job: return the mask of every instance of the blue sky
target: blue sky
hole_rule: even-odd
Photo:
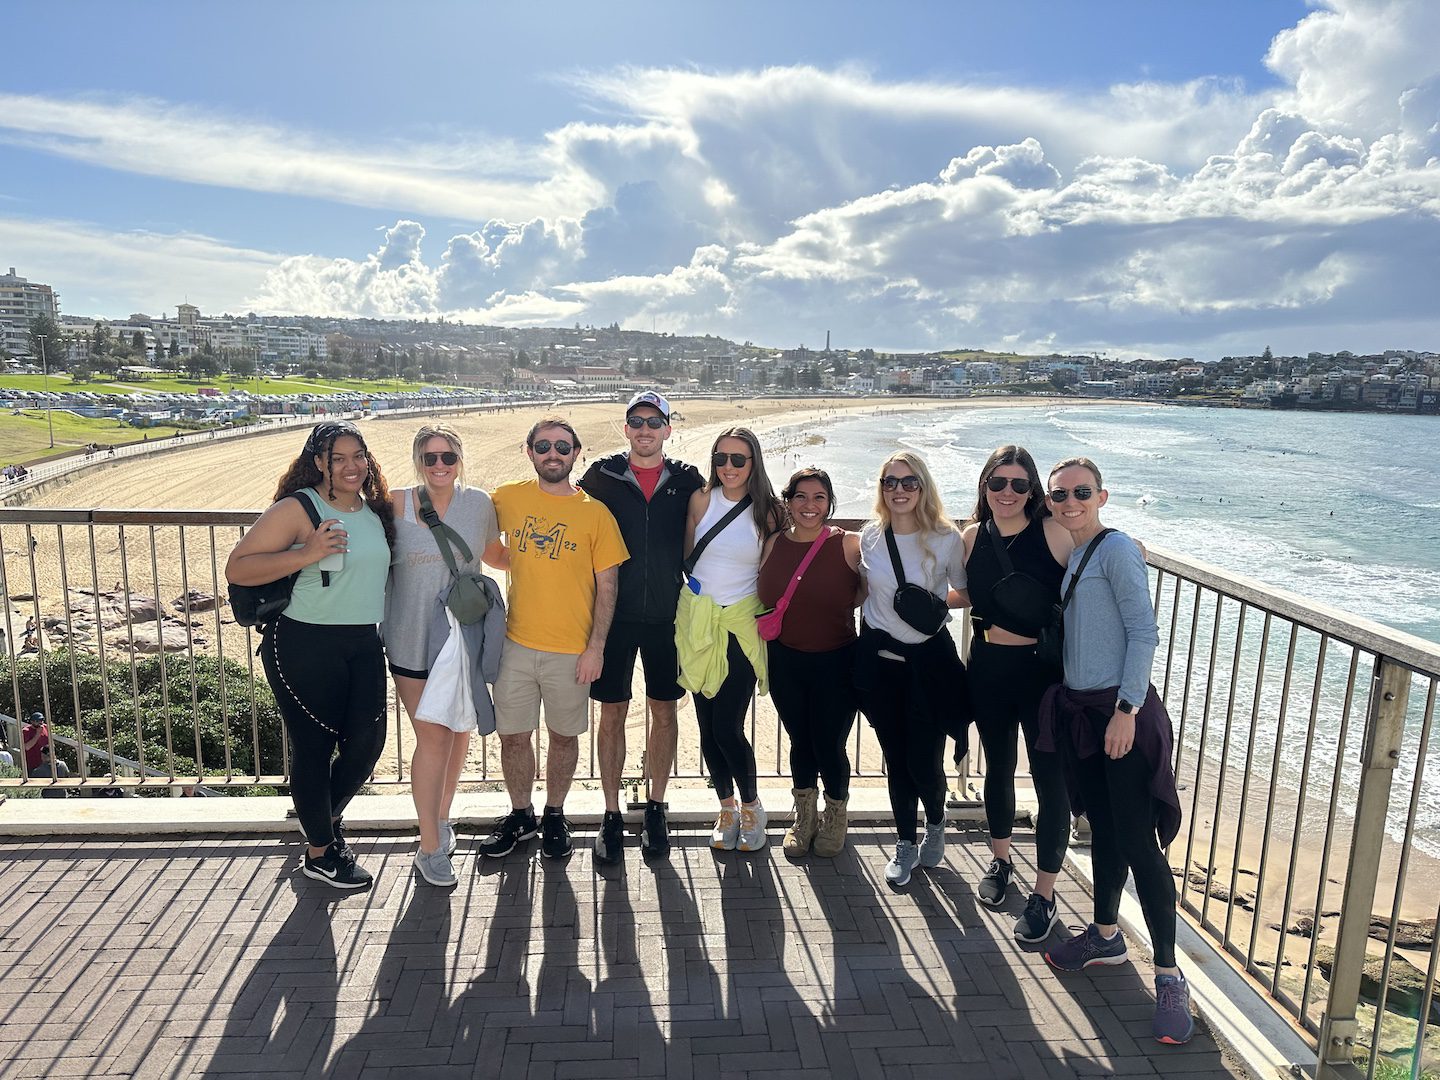
[[[7,24],[31,48],[9,49],[0,80],[0,264],[57,286],[69,314],[161,313],[185,298],[207,310],[448,317],[507,324],[599,322],[813,346],[831,329],[838,344],[910,349],[958,345],[1211,356],[1237,351],[1440,347],[1432,287],[1440,236],[1440,59],[1440,6],[1425,0],[1234,0],[1188,3],[1054,1],[1045,3],[426,4],[30,5]]]

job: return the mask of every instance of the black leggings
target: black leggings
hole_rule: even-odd
[[[1176,891],[1171,869],[1158,843],[1154,802],[1149,790],[1152,767],[1134,748],[1119,760],[1111,760],[1101,749],[1084,760],[1075,760],[1072,764],[1091,827],[1095,923],[1104,925],[1116,923],[1127,873],[1134,875],[1136,890],[1153,944],[1154,962],[1157,967],[1175,967]]]
[[[744,729],[746,715],[756,684],[755,672],[733,634],[727,634],[727,675],[713,699],[697,693],[693,695],[700,733],[701,752],[718,796],[723,800],[733,796],[738,785],[741,801],[754,802],[758,797],[755,755]]]
[[[335,840],[332,823],[371,775],[385,743],[385,671],[382,645],[374,625],[310,625],[280,616],[262,640],[261,660],[291,741],[291,792],[298,818],[311,846],[327,846]]]
[[[986,756],[984,800],[990,836],[1005,840],[1012,835],[1016,807],[1015,782],[1018,758],[1018,735],[1022,728],[1038,805],[1036,828],[1037,866],[1042,872],[1058,873],[1062,868],[1069,838],[1070,808],[1061,755],[1036,750],[1039,700],[1049,685],[1060,681],[1060,672],[1036,661],[1032,646],[989,644],[978,633],[973,640],[968,667],[972,711]]]
[[[772,641],[768,645],[770,695],[790,740],[789,760],[794,788],[812,790],[823,777],[825,794],[832,800],[848,799],[851,769],[845,745],[854,723],[856,711],[855,694],[852,683],[853,645],[826,652],[803,652]]]
[[[878,657],[873,688],[862,694],[861,707],[876,733],[885,760],[889,793],[898,839],[915,842],[918,835],[917,801],[924,804],[927,822],[938,823],[944,820],[946,787],[943,760],[946,735],[932,717],[925,702],[917,701],[907,662]]]

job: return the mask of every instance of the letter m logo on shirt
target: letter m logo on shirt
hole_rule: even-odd
[[[536,515],[528,515],[520,536],[519,551],[526,552],[533,550],[540,555],[546,555],[553,560],[558,560],[567,527],[566,523],[555,523],[547,530],[543,530]]]

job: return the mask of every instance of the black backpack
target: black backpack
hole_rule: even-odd
[[[260,626],[263,630],[288,606],[299,571],[271,582],[253,586],[228,583],[228,596],[235,622],[241,626]],[[312,499],[297,491],[289,494],[286,498],[295,498],[304,506],[313,528],[319,528],[322,519]],[[323,586],[329,586],[329,571],[321,571]]]

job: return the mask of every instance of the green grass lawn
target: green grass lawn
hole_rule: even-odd
[[[56,410],[53,416],[55,448],[50,450],[50,434],[45,410],[31,409],[17,413],[11,410],[0,411],[0,467],[14,463],[32,464],[41,459],[92,443],[117,446],[146,439],[154,440],[171,436],[179,429],[168,426],[139,429],[112,419],[93,419],[81,417],[69,412]]]

